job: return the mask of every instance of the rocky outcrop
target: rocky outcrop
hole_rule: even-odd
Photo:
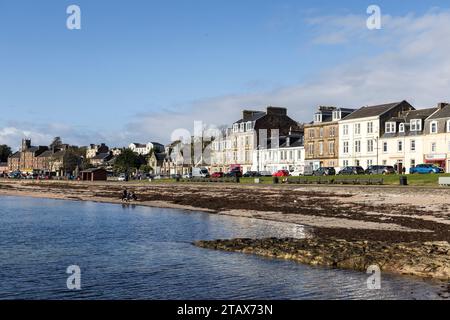
[[[450,244],[446,242],[430,242],[388,243],[380,241],[350,241],[333,238],[282,239],[271,238],[267,239],[242,239],[203,241],[194,242],[196,246],[204,248],[254,254],[267,257],[292,260],[306,264],[364,271],[371,265],[377,265],[385,272],[448,280],[450,279]]]

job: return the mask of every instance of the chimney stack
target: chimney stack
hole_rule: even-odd
[[[267,114],[269,115],[273,115],[286,116],[287,114],[287,110],[286,108],[274,107],[271,106],[267,107]]]

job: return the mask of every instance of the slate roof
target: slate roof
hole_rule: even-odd
[[[110,155],[110,153],[101,153],[92,158],[94,160],[103,160],[109,157]]]
[[[387,112],[400,104],[405,101],[400,101],[402,102],[397,102],[379,105],[362,107],[344,118],[341,120],[350,120],[362,118],[366,118],[370,117],[379,116]]]
[[[265,116],[266,114],[266,112],[260,111],[258,111],[251,117],[245,119],[241,119],[235,122],[235,123],[239,124],[239,123],[252,121],[252,122],[257,120]]]
[[[446,105],[446,106],[442,108],[442,109],[438,111],[429,118],[431,121],[431,119],[435,119],[450,118],[450,105]]]
[[[404,111],[401,115],[396,117],[392,117],[391,119],[387,120],[387,122],[405,122],[405,121],[409,124],[410,120],[417,119],[421,119],[423,120],[427,118],[435,112],[437,111],[437,108],[426,108],[428,109],[423,109]]]

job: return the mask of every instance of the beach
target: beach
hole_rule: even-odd
[[[132,204],[137,205],[207,212],[213,214],[253,218],[308,226],[309,232],[305,239],[218,239],[214,241],[199,241],[196,245],[205,248],[240,252],[296,261],[301,263],[359,270],[364,270],[371,265],[377,265],[386,272],[445,280],[450,279],[450,189],[386,186],[327,186],[228,184],[211,183],[199,184],[192,183],[100,182],[91,183],[56,181],[0,180],[0,195],[7,195],[113,203],[122,203],[120,197],[124,188],[137,193],[139,199]]]

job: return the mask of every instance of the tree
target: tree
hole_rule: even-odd
[[[6,162],[8,158],[12,153],[12,151],[10,147],[6,145],[0,145],[0,162]]]
[[[117,157],[114,163],[114,171],[118,173],[130,173],[130,170],[134,169],[138,169],[142,164],[145,164],[145,158],[132,151],[132,150],[127,148],[118,156]]]

